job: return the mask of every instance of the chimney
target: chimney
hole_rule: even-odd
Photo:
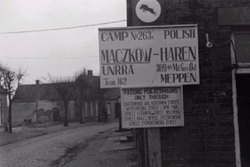
[[[36,85],[39,85],[40,84],[40,80],[36,80]]]
[[[92,76],[93,75],[93,71],[92,70],[88,70],[87,73],[87,75]]]

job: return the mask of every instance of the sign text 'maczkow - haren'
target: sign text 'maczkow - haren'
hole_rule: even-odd
[[[194,84],[199,84],[199,69],[198,38],[197,25],[179,25],[181,26],[147,27],[104,29],[99,29],[100,57],[100,63],[101,85],[102,88],[110,88],[124,86],[166,86]]]

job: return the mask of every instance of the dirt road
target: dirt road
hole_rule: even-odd
[[[68,156],[70,154],[77,154],[76,150],[80,147],[82,149],[87,142],[92,139],[111,129],[118,127],[118,123],[112,123],[108,124],[102,124],[71,129],[49,134],[42,136],[37,137],[14,143],[6,145],[0,147],[0,167],[32,167],[61,166],[64,160],[64,155]],[[71,155],[69,156],[77,156],[75,155]],[[77,149],[75,150],[72,151],[72,149]]]

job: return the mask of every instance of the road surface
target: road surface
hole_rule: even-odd
[[[6,145],[0,147],[0,167],[41,167],[60,166],[61,161],[66,154],[72,154],[72,148],[78,149],[76,148],[80,146],[83,147],[86,142],[106,131],[114,128],[118,127],[118,123],[112,123],[108,124],[101,124],[89,126],[79,127],[74,129],[70,129],[37,137],[18,142]]]

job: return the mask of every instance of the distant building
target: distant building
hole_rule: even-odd
[[[20,85],[16,93],[16,98],[13,102],[12,111],[12,118],[13,124],[20,124],[32,122],[37,122],[39,123],[57,121],[63,121],[64,115],[64,106],[63,102],[61,98],[55,89],[52,84],[41,84],[38,79],[35,84],[24,85]],[[90,87],[84,90],[83,94],[82,105],[82,111],[80,111],[80,91],[76,89],[73,93],[73,97],[68,106],[68,121],[79,121],[79,113],[82,112],[83,113],[84,121],[87,122],[99,121],[106,106],[104,105],[110,105],[110,113],[109,120],[115,120],[118,116],[115,112],[115,104],[119,98],[119,91],[115,90],[100,90],[100,76],[93,76],[92,72],[88,72],[88,74],[86,77]]]
[[[32,85],[20,85],[16,93],[16,98],[13,102],[12,111],[12,120],[14,125],[17,124],[22,124],[27,121],[27,123],[30,122],[45,122],[50,121],[61,120],[64,115],[64,108],[63,103],[60,97],[55,89],[52,84],[40,84],[38,80],[37,79],[36,84]],[[68,115],[69,120],[71,120],[75,118],[75,103],[72,99],[69,104]],[[54,118],[57,117],[59,118]]]

